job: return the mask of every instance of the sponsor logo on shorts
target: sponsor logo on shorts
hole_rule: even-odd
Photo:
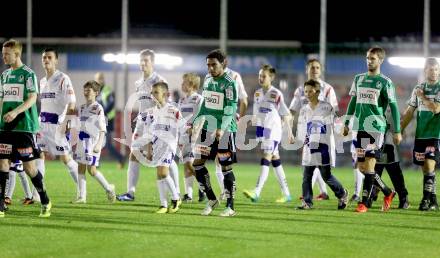
[[[365,157],[365,150],[360,148],[356,148],[356,154],[358,158],[362,158]]]
[[[416,161],[423,162],[425,159],[425,153],[415,152],[414,153],[414,154]]]
[[[18,148],[17,150],[21,157],[33,157],[33,149],[30,147],[26,147],[28,148]]]
[[[427,146],[425,150],[425,153],[434,153],[435,151],[435,147],[433,146]]]
[[[208,156],[210,155],[211,147],[198,144],[195,147],[195,148],[194,152],[198,154],[205,155],[203,156]]]
[[[0,154],[11,154],[12,152],[12,145],[8,144],[0,144]]]

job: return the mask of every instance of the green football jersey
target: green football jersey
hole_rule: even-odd
[[[0,97],[2,100],[2,111],[0,123],[0,131],[10,131],[21,132],[36,133],[39,128],[38,116],[36,103],[32,105],[29,109],[20,114],[10,123],[5,123],[3,120],[3,116],[8,112],[15,109],[26,101],[30,93],[38,93],[37,79],[35,73],[30,68],[23,64],[22,66],[14,70],[10,68],[3,72],[0,77]]]
[[[417,114],[416,139],[440,139],[440,114],[435,114],[426,107],[421,99],[417,97],[415,92],[418,88],[422,89],[426,97],[430,100],[436,103],[440,103],[440,81],[433,85],[429,85],[425,82],[415,87],[407,104],[417,109]]]
[[[204,117],[205,121],[203,128],[212,132],[218,129],[220,129],[236,133],[237,127],[235,116],[237,108],[238,96],[236,82],[225,73],[216,79],[210,76],[204,80],[202,95],[204,99],[201,107],[194,121]]]
[[[366,73],[355,75],[355,77],[350,92],[352,98],[347,113],[348,116],[354,115],[353,131],[380,132],[385,133],[387,125],[385,113],[389,105],[393,112],[392,120],[394,124],[394,133],[400,133],[400,116],[397,105],[394,86],[391,80],[382,74],[371,76]],[[346,121],[346,125],[348,125],[348,121]]]

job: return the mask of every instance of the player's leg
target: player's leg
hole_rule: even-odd
[[[127,171],[127,192],[117,196],[117,200],[122,201],[134,201],[135,197],[134,195],[135,193],[136,187],[139,177],[140,164],[133,153],[130,153]]]
[[[184,179],[185,193],[183,199],[184,202],[192,202],[193,196],[193,185],[195,178],[195,171],[191,161],[188,161],[184,163]]]
[[[169,167],[169,173],[174,182],[175,186],[176,189],[179,196],[180,196],[180,188],[179,175],[179,171],[178,166],[174,159],[173,159]]]
[[[174,181],[171,177],[169,171],[169,164],[163,164],[157,167],[157,184],[159,189],[159,193],[161,202],[161,206],[157,212],[157,213],[161,213],[163,207],[168,208],[167,199],[167,192],[171,192],[171,206],[167,210],[168,213],[174,213],[178,211],[181,203]]]
[[[93,162],[93,164],[88,166],[88,171],[90,175],[94,177],[103,188],[106,192],[107,198],[110,203],[114,203],[116,200],[115,187],[113,184],[109,184],[107,180],[101,172],[96,168],[99,164],[99,157],[93,156],[93,160],[95,160],[95,162],[91,161]]]
[[[304,166],[303,174],[302,189],[302,195],[303,197],[302,204],[296,208],[300,209],[311,209],[313,206],[313,194],[312,183],[313,171],[315,170],[316,166]]]
[[[222,171],[222,168],[218,160],[218,158],[217,158],[214,160],[215,162],[216,176],[218,183],[220,191],[220,199],[223,200],[224,200],[225,196],[224,195],[225,188],[224,183],[224,175]]]
[[[226,204],[225,208],[219,215],[224,217],[233,216],[237,213],[235,213],[234,201],[236,188],[236,184],[235,177],[233,169],[233,164],[236,163],[236,154],[235,133],[231,132],[225,132],[218,146],[218,152],[217,156],[220,164],[222,166],[222,170],[224,177],[225,196],[226,200]]]
[[[67,154],[63,154],[59,155],[60,160],[61,160],[68,170],[71,177],[75,183],[76,185],[78,182],[78,163],[74,160],[72,158],[70,155],[71,154],[65,153]]]
[[[409,207],[408,191],[405,185],[405,182],[402,170],[400,166],[400,162],[395,162],[386,165],[386,168],[391,180],[394,187],[399,197],[399,205],[398,207],[402,209],[408,209]]]
[[[9,159],[4,159],[4,157],[3,156],[0,160],[0,218],[5,216],[6,205],[5,204],[5,197],[6,191],[5,193],[7,181],[9,177],[9,169],[10,163]],[[1,157],[4,154],[0,154]]]
[[[335,195],[338,199],[338,209],[344,209],[346,206],[348,202],[348,192],[331,172],[331,168],[330,164],[325,166],[321,166],[320,165],[319,170],[323,179],[329,186],[335,194]]]
[[[272,159],[272,153],[268,152],[266,152],[263,150],[261,154],[262,156],[260,163],[260,174],[257,180],[256,186],[253,191],[245,190],[244,189],[243,194],[253,202],[258,202],[259,199],[264,185],[268,177],[269,172],[270,162]]]
[[[25,195],[25,197],[22,203],[24,204],[22,205],[29,205],[34,203],[33,197],[32,190],[29,184],[28,179],[28,178],[25,172],[24,173],[23,165],[22,161],[18,161],[18,162],[14,164],[15,173],[16,171],[17,173],[18,178],[19,177],[21,185],[22,185],[23,191]]]
[[[15,189],[16,181],[16,174],[17,174],[14,169],[14,163],[11,163],[11,165],[9,169],[9,174],[8,178],[6,182],[5,191],[5,196],[4,201],[6,205],[11,205],[12,203],[12,199],[13,193]]]
[[[278,149],[276,149],[272,158],[272,166],[281,189],[283,196],[275,201],[279,203],[284,203],[289,202],[292,200],[288,186],[287,180],[284,171],[279,154],[278,153]]]
[[[320,194],[316,197],[316,200],[329,200],[329,196],[327,190],[325,181],[322,177],[321,173],[318,167],[314,170],[314,173],[312,179],[312,187],[314,186],[317,181],[318,185],[318,186],[320,190]]]
[[[87,165],[82,162],[79,162],[78,165],[78,175],[77,194],[77,199],[73,201],[73,203],[77,203],[79,204],[86,203],[87,195],[86,177],[86,173]]]

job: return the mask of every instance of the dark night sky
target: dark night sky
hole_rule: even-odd
[[[384,37],[413,37],[421,41],[423,25],[423,0],[398,1],[374,0],[360,0],[356,1],[340,0],[328,0],[328,42],[379,41]],[[319,39],[320,0],[299,1],[277,0],[267,1],[229,0],[229,37],[233,39],[290,40],[296,40],[308,43],[316,43]],[[130,36],[198,38],[219,38],[219,14],[220,0],[154,1],[130,0]],[[33,12],[34,16],[33,30],[36,37],[60,37],[113,36],[117,38],[120,34],[121,0],[95,1],[91,0],[59,1],[34,0]],[[26,33],[26,0],[2,1],[0,37],[24,37]],[[440,36],[440,17],[433,15],[431,22],[433,37]],[[432,10],[438,9],[440,5],[439,1],[431,1]]]

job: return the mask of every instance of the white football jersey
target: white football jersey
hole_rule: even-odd
[[[190,127],[192,124],[193,120],[193,116],[194,116],[198,113],[203,101],[203,97],[199,94],[195,92],[189,96],[182,97],[179,101],[178,106],[183,118],[186,122],[186,125]]]
[[[263,127],[264,133],[263,132],[264,138],[274,140],[280,142],[282,134],[282,125],[281,116],[289,115],[289,111],[284,101],[284,98],[282,92],[273,86],[270,87],[265,94],[262,88],[261,88],[256,91],[254,95],[253,114],[256,119],[256,127]]]
[[[298,120],[297,140],[304,142],[303,150],[302,161],[302,166],[315,166],[328,165],[335,166],[335,151],[334,128],[334,118],[335,116],[333,107],[327,102],[319,101],[318,105],[316,106],[314,110],[307,104],[301,108]]]
[[[40,113],[46,113],[55,114],[55,120],[58,115],[58,123],[62,123],[64,119],[68,104],[77,102],[71,81],[68,75],[58,70],[56,70],[54,74],[49,78],[44,77],[40,81],[40,91],[41,109]],[[42,123],[45,118],[41,117]],[[54,117],[49,115],[51,120]]]
[[[330,103],[336,113],[338,110],[338,101],[333,87],[329,84],[321,80],[318,80],[321,86],[320,89],[320,93],[318,97],[319,101],[324,101]],[[297,112],[305,105],[309,102],[308,101],[304,93],[304,86],[302,85],[295,90],[294,95],[294,96],[289,107],[290,110]]]
[[[101,105],[96,101],[89,105],[85,104],[81,105],[79,111],[78,109],[78,114],[80,122],[79,129],[80,133],[85,133],[88,137],[92,139],[97,140],[101,131],[106,132],[106,119],[102,105]]]
[[[152,99],[151,95],[152,85],[153,85],[158,82],[166,82],[166,80],[160,75],[155,72],[153,72],[150,76],[149,78],[145,79],[142,77],[135,82],[135,91],[138,97],[137,98],[139,105],[139,110],[142,111],[155,105],[154,101]]]

